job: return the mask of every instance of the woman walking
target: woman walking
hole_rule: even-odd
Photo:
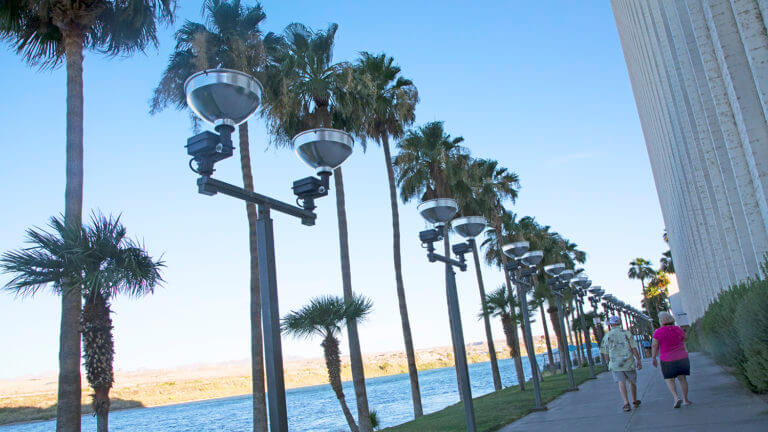
[[[662,311],[657,315],[662,326],[654,332],[652,344],[652,365],[657,368],[657,356],[660,357],[662,374],[674,399],[674,408],[678,408],[682,405],[690,405],[692,401],[688,400],[688,388],[687,377],[690,373],[690,364],[687,351],[684,345],[686,334],[681,328],[675,325],[674,317],[668,312]],[[683,398],[681,399],[677,391],[675,379],[679,380]]]

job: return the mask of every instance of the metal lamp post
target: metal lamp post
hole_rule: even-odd
[[[605,292],[600,286],[593,286],[588,290],[591,294],[588,298],[593,309],[593,313],[595,314],[595,320],[594,325],[599,327],[600,330],[598,334],[598,338],[602,338],[604,334],[604,330],[602,321],[598,307],[600,306],[601,299]],[[607,366],[605,360],[605,356],[601,351],[600,356],[602,364]],[[598,340],[598,344],[601,345],[601,340]]]
[[[543,251],[534,251],[526,252],[529,247],[529,243],[525,241],[503,246],[503,253],[512,259],[507,264],[506,270],[516,285],[525,330],[523,336],[532,374],[532,380],[534,388],[535,404],[532,411],[542,411],[547,409],[542,403],[539,370],[535,354],[535,349],[531,332],[527,301],[528,290],[534,285],[525,281],[526,278],[532,278],[537,271],[536,267],[543,258]]]
[[[549,265],[544,267],[544,271],[551,277],[547,280],[547,284],[551,289],[557,300],[558,319],[564,347],[559,347],[559,351],[564,353],[566,368],[569,380],[569,387],[566,391],[578,391],[573,376],[572,363],[564,319],[563,306],[562,301],[563,291],[567,288],[568,282],[573,276],[574,272],[566,269],[563,263]]]
[[[482,303],[485,304],[485,292],[478,250],[475,238],[484,231],[487,225],[486,219],[481,216],[468,216],[454,219],[450,222],[453,230],[466,239],[471,248],[473,256],[479,291]],[[502,389],[502,385],[491,328],[489,316],[483,315],[483,318],[490,361],[493,382],[495,390],[497,391]]]
[[[445,263],[445,284],[450,326],[457,378],[457,382],[461,398],[464,403],[466,427],[468,432],[476,432],[474,410],[469,377],[463,333],[461,322],[454,268],[452,267],[457,266],[461,271],[466,271],[465,253],[470,252],[471,246],[467,243],[460,243],[453,246],[453,252],[460,258],[456,261],[450,257],[450,249],[446,248],[446,256],[435,253],[434,242],[442,240],[448,245],[448,233],[447,224],[459,210],[456,200],[441,198],[426,201],[419,204],[418,209],[424,219],[435,226],[435,228],[421,231],[419,235],[423,247],[427,249],[427,257],[430,262],[439,261]]]
[[[249,191],[234,185],[212,178],[215,163],[232,156],[233,148],[231,136],[236,126],[254,114],[261,102],[262,87],[258,80],[243,72],[229,69],[210,69],[193,74],[184,82],[188,106],[202,119],[213,124],[216,132],[205,131],[187,139],[187,152],[191,157],[190,168],[200,176],[197,180],[199,193],[210,196],[220,193],[258,205],[257,225],[260,293],[267,386],[267,400],[270,428],[271,432],[287,432],[288,429],[277,291],[273,222],[270,216],[271,209],[298,218],[303,225],[312,226],[316,220],[314,200],[328,194],[330,176],[333,169],[339,166],[351,155],[353,139],[347,132],[331,129],[317,129],[306,131],[293,138],[297,155],[310,166],[317,169],[318,177],[307,177],[294,182],[293,189],[300,207]]]

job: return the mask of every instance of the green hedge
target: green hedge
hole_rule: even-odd
[[[751,390],[761,393],[768,393],[768,278],[757,280],[748,280],[720,294],[700,319],[694,322],[688,332],[688,348],[692,351],[700,350],[708,353],[719,363],[734,368],[737,374]]]

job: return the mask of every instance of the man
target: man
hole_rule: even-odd
[[[632,409],[628,399],[627,390],[627,382],[629,382],[629,387],[633,402],[634,407],[638,407],[641,402],[637,398],[637,386],[636,388],[637,375],[635,369],[642,369],[642,364],[639,353],[632,335],[629,331],[622,329],[621,319],[617,316],[611,316],[609,320],[610,331],[604,337],[601,344],[600,351],[608,357],[609,365],[609,369],[612,373],[614,379],[619,385],[620,393],[624,402],[623,411],[628,412]]]

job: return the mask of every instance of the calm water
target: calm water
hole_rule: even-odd
[[[150,408],[142,408],[110,412],[110,431],[115,432],[238,432],[251,430],[251,396],[236,397]],[[288,390],[286,395],[289,419],[289,430],[294,431],[314,431],[323,432],[348,430],[338,401],[329,384]],[[378,412],[382,426],[393,426],[412,419],[412,406],[408,374],[394,375],[366,380],[370,407]],[[452,367],[419,372],[424,414],[437,411],[459,401],[455,371]],[[489,362],[469,365],[470,380],[474,397],[494,391]],[[55,422],[49,421],[0,427],[0,432],[45,432],[55,430]],[[517,384],[512,359],[498,361],[503,385],[508,386]],[[352,412],[356,415],[354,391],[351,382],[344,382],[344,392]],[[82,419],[83,432],[96,431],[95,417],[86,415]],[[526,379],[530,379],[530,369],[527,358],[522,358]],[[547,355],[536,355],[541,366]]]

